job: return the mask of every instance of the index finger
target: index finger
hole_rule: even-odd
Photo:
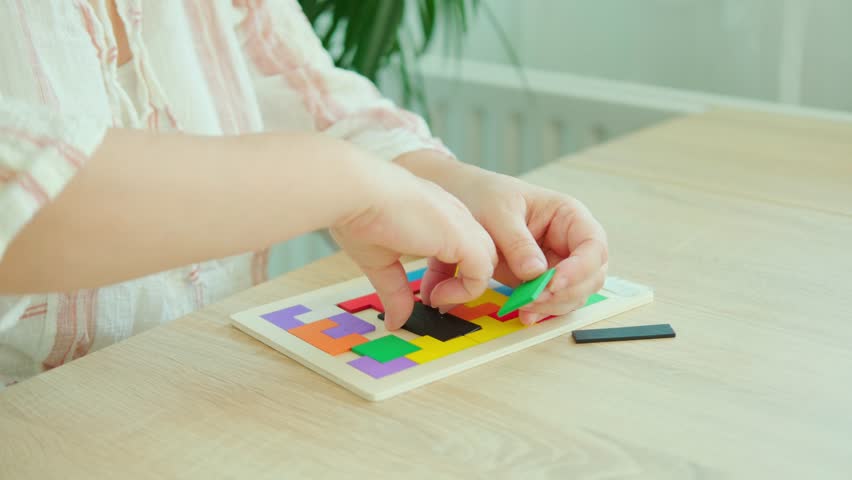
[[[584,242],[591,240],[599,241],[606,248],[608,242],[606,233],[603,227],[584,204],[578,200],[569,197],[563,199],[559,208],[553,216],[544,239],[544,245],[562,257],[567,257]]]
[[[576,284],[596,272],[600,266],[608,262],[608,243],[606,234],[602,226],[594,217],[585,205],[575,199],[570,199],[564,203],[553,220],[554,224],[550,226],[545,238],[545,246],[558,255],[568,257],[557,265],[557,271],[550,284],[549,291],[555,292],[571,284]]]
[[[570,285],[576,285],[582,283],[597,273],[607,261],[607,246],[596,238],[590,238],[582,243],[571,252],[570,256],[556,265],[556,272],[548,287],[549,292],[556,293]]]

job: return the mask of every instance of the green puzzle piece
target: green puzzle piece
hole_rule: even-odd
[[[595,293],[589,297],[585,305],[583,306],[588,306],[602,301],[608,298],[598,293]]]
[[[381,363],[385,363],[422,349],[421,348],[401,338],[394,335],[388,335],[353,347],[352,351],[362,356],[367,356]]]
[[[510,297],[498,312],[498,316],[504,316],[536,300],[543,291],[555,273],[556,269],[552,268],[533,280],[525,282],[516,287]]]

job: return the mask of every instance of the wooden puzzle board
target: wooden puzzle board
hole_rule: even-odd
[[[609,277],[602,291],[582,308],[568,315],[555,317],[526,328],[512,315],[501,318],[490,312],[489,307],[499,307],[511,290],[495,281],[483,297],[451,311],[482,327],[479,331],[443,342],[404,330],[388,331],[378,316],[382,306],[360,310],[351,307],[358,303],[364,308],[366,297],[375,292],[366,277],[362,277],[257,307],[232,315],[233,325],[244,332],[367,400],[379,401],[542,342],[653,301],[653,293],[650,288],[614,277]],[[359,344],[355,349],[364,352],[374,345],[391,343],[404,348],[391,359],[380,357],[381,362],[353,352],[350,346]],[[419,286],[418,276],[425,266],[425,260],[405,265],[413,284]],[[401,355],[414,347],[421,350]],[[383,338],[392,335],[399,339]]]

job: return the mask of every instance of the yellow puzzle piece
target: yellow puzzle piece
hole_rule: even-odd
[[[495,291],[491,289],[486,289],[485,293],[476,299],[472,301],[465,303],[466,306],[471,307],[476,307],[476,306],[488,303],[492,303],[502,307],[507,300],[509,300],[507,296]]]
[[[463,336],[457,337],[447,341],[443,342],[429,336],[424,336],[410,341],[422,349],[407,355],[405,357],[419,364],[425,363],[477,345],[478,343]]]
[[[524,328],[526,327],[516,318],[505,322],[501,322],[491,317],[486,316],[472,320],[472,322],[482,327],[482,329],[465,335],[465,337],[478,343],[483,343],[495,339]]]

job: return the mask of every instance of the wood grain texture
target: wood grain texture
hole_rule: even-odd
[[[613,272],[655,288],[655,303],[599,323],[600,327],[670,322],[679,335],[672,340],[577,345],[563,336],[379,404],[361,400],[227,325],[230,313],[358,276],[355,267],[341,255],[332,257],[8,389],[0,394],[0,478],[328,478],[389,477],[396,472],[408,478],[821,478],[847,478],[852,468],[852,294],[852,220],[848,171],[852,157],[849,125],[736,112],[721,112],[680,119],[533,171],[526,179],[582,198],[604,223],[610,236]]]
[[[574,159],[574,165],[620,175],[680,185],[693,189],[790,206],[795,206],[852,216],[852,164],[848,153],[852,150],[852,124],[760,113],[749,113],[721,110],[697,116],[683,117],[591,149]]]

